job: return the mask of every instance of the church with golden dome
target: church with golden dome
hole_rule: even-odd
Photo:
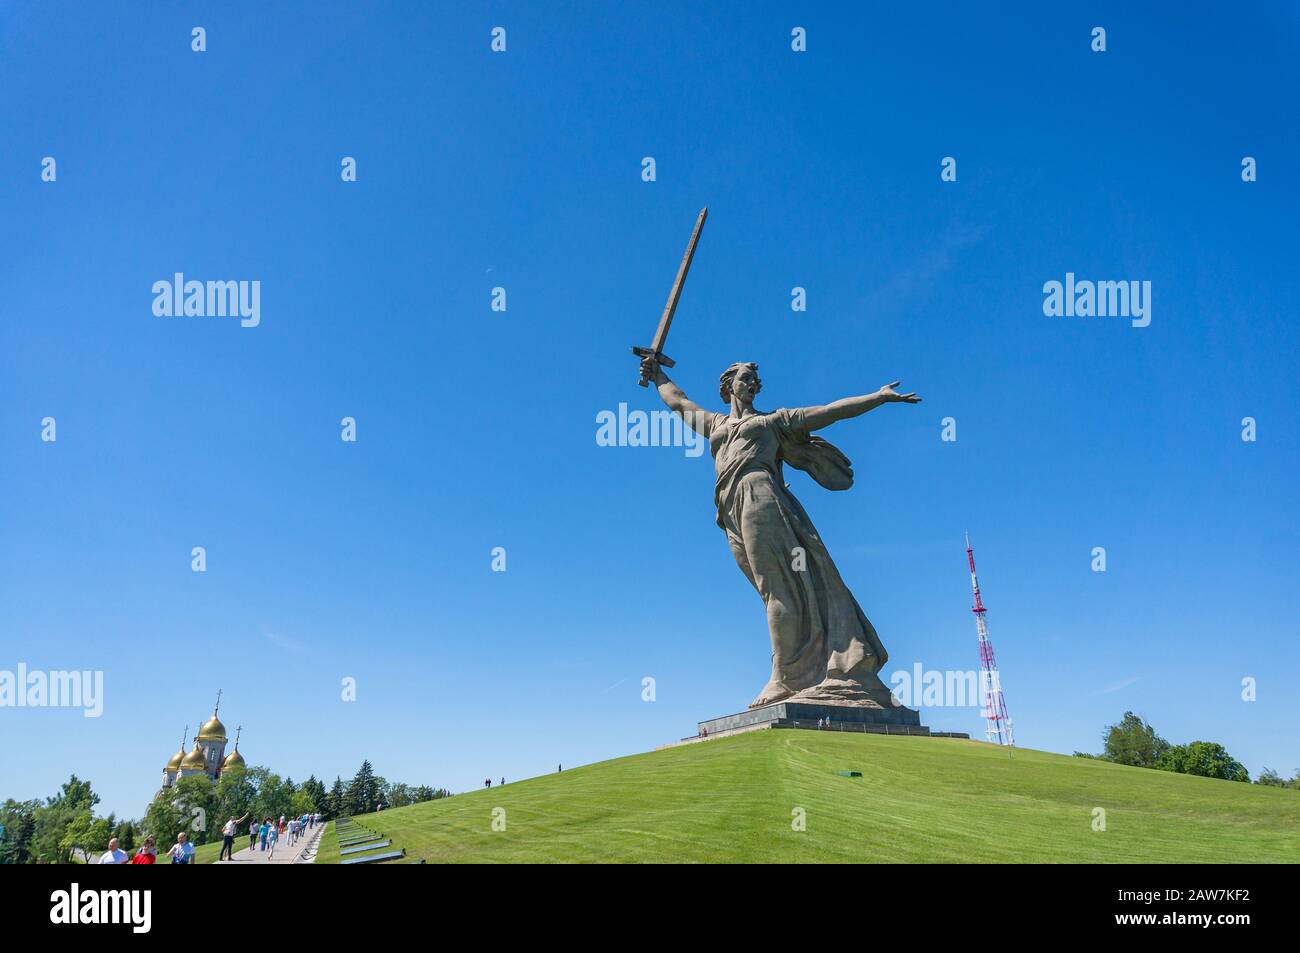
[[[216,705],[211,718],[202,724],[194,739],[193,747],[187,754],[185,747],[188,725],[183,735],[180,749],[174,754],[164,767],[162,789],[172,788],[180,778],[205,774],[214,784],[224,770],[236,766],[245,766],[245,761],[239,750],[239,733],[243,728],[238,729],[234,748],[229,755],[224,753],[228,739],[225,727],[218,717],[221,691],[219,691]]]

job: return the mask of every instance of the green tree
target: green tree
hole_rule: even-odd
[[[336,779],[326,799],[326,808],[324,812],[326,819],[332,819],[346,815],[346,793],[340,778],[336,776]]]
[[[160,854],[165,853],[176,840],[179,833],[188,830],[189,816],[178,801],[174,792],[170,788],[158,792],[149,806],[141,823],[142,833],[146,836],[153,835]]]
[[[201,774],[180,778],[172,789],[174,802],[186,819],[183,828],[178,828],[177,833],[182,829],[186,830],[190,841],[196,844],[208,843],[219,838],[221,824],[225,818],[218,819],[218,807],[214,787],[206,775]]]
[[[1249,776],[1244,766],[1230,756],[1220,743],[1195,741],[1190,744],[1171,746],[1163,754],[1157,767],[1173,772],[1232,781],[1249,782]]]
[[[325,812],[327,805],[327,792],[325,786],[312,774],[303,785],[303,790],[310,797],[312,805],[308,812]]]
[[[69,852],[63,846],[65,834],[73,823],[86,816],[93,817],[93,809],[100,799],[94,794],[89,782],[80,780],[74,773],[62,787],[59,794],[47,799],[47,803],[36,810],[33,819],[34,824],[29,850],[36,861],[47,863],[66,863],[69,859]]]
[[[32,840],[35,830],[35,815],[41,806],[39,801],[33,800],[22,802],[7,798],[0,810],[0,824],[3,824],[5,831],[4,839],[0,841],[0,864],[24,864],[33,862],[35,858],[31,850]]]
[[[1254,783],[1262,786],[1283,787],[1287,787],[1290,783],[1271,768],[1264,767]]]
[[[293,817],[299,817],[315,810],[315,805],[310,795],[305,789],[300,787],[291,797],[289,815]]]
[[[65,829],[59,846],[61,856],[69,859],[78,853],[92,861],[96,860],[107,848],[114,824],[112,818],[96,818],[87,810],[77,815]]]
[[[344,801],[346,813],[354,815],[376,811],[382,802],[382,794],[381,781],[375,775],[370,762],[366,759],[346,790]]]
[[[254,779],[248,769],[239,764],[223,771],[217,782],[215,791],[216,813],[214,823],[219,829],[230,818],[240,819],[253,808],[258,792]]]
[[[1149,768],[1156,767],[1162,756],[1169,748],[1169,743],[1157,735],[1154,729],[1137,715],[1130,711],[1125,713],[1118,724],[1107,726],[1104,738],[1104,751],[1102,757],[1116,763]]]
[[[416,803],[415,792],[406,784],[398,782],[388,785],[385,797],[385,801],[389,807],[402,807]]]
[[[260,818],[271,817],[277,819],[282,815],[288,815],[291,810],[291,794],[287,789],[285,783],[277,774],[264,767],[259,766],[252,769],[250,774],[257,789],[257,794],[252,805],[256,815]]]
[[[133,820],[128,819],[119,822],[114,826],[110,836],[118,837],[120,849],[128,852],[134,849],[136,845],[138,832],[137,826]]]
[[[82,781],[74,773],[68,782],[62,785],[60,794],[48,800],[50,806],[67,805],[92,810],[99,803],[100,799],[98,795],[94,794],[89,781]]]

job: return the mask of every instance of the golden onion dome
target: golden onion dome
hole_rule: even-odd
[[[185,756],[185,752],[183,747],[175,753],[167,763],[165,767],[165,771],[171,772],[179,769]]]
[[[206,770],[205,754],[203,750],[196,741],[194,748],[185,756],[180,765],[181,769],[187,769]]]
[[[223,769],[227,769],[236,766],[245,766],[245,760],[236,747],[236,749],[226,756],[223,762]]]
[[[213,717],[201,726],[198,736],[199,740],[226,741],[227,739],[225,728],[214,711]]]

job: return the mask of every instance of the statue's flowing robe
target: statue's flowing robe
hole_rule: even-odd
[[[852,697],[864,684],[880,686],[876,673],[888,658],[874,628],[843,581],[811,519],[784,482],[782,463],[802,468],[829,489],[845,489],[853,483],[850,462],[830,444],[808,433],[803,409],[779,410],[737,418],[722,414],[711,414],[708,436],[717,474],[715,497],[718,524],[724,531],[737,564],[768,606],[770,622],[774,609],[788,624],[772,626],[773,676],[793,693],[823,685],[823,697]],[[797,626],[788,623],[790,613],[798,618]]]

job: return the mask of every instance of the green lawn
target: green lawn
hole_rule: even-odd
[[[326,825],[318,845],[316,863],[326,862],[337,863],[339,858],[338,851],[338,838],[335,821],[329,821]],[[323,860],[327,855],[330,859],[329,861]]]
[[[194,864],[216,863],[223,843],[219,840],[215,842],[195,846]],[[236,849],[247,845],[247,840],[245,836],[243,845],[239,844],[239,838],[236,839]],[[164,851],[160,853],[159,863],[168,860]],[[170,850],[170,843],[166,849]]]
[[[332,821],[327,824],[318,846],[317,863],[338,863],[340,859],[339,836],[337,822]],[[378,832],[382,829],[378,825],[370,822],[379,815],[365,815],[352,819],[353,823],[343,836],[344,839],[370,832]],[[401,844],[395,844],[379,850],[362,852],[361,855],[388,852],[401,847]]]
[[[391,838],[413,860],[465,862],[1300,862],[1300,791],[1206,779],[1028,750],[1008,750],[973,741],[772,729],[603,762],[557,774],[357,818],[357,823]],[[338,863],[338,839],[332,823],[324,835],[317,862]],[[493,809],[505,808],[506,831],[492,831]],[[806,831],[791,829],[795,808],[804,810]],[[1105,832],[1092,830],[1097,807],[1105,809]],[[860,779],[837,776],[840,770],[862,771]]]

